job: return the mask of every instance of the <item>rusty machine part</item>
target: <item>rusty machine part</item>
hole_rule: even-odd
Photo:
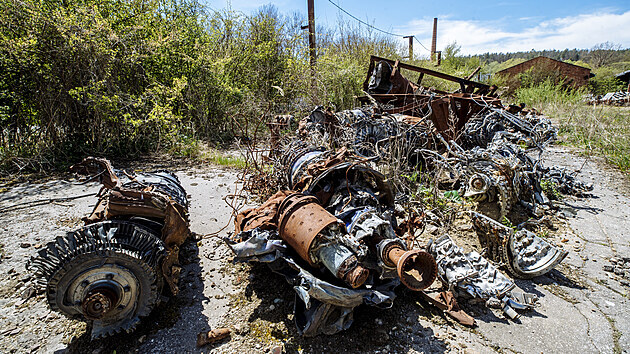
[[[445,313],[463,325],[473,327],[476,323],[475,319],[460,308],[452,291],[438,291],[426,292],[422,291],[420,294],[424,300],[440,309]]]
[[[318,175],[314,177],[306,189],[306,193],[312,194],[318,196],[322,196],[322,202],[326,203],[331,194],[325,192],[325,181],[330,180],[343,180],[354,181],[361,180],[369,183],[376,194],[379,203],[390,208],[394,206],[394,193],[391,185],[384,175],[363,163],[355,162],[343,162],[330,167]]]
[[[33,270],[40,286],[44,289],[50,308],[71,317],[77,317],[92,322],[92,338],[106,337],[123,331],[132,332],[143,316],[147,316],[159,302],[163,284],[168,283],[171,293],[176,294],[179,269],[176,265],[179,247],[189,234],[187,219],[187,204],[186,193],[175,175],[165,171],[127,176],[130,180],[123,183],[124,176],[117,176],[108,161],[104,159],[86,158],[83,163],[72,167],[75,171],[97,174],[104,185],[95,208],[89,217],[84,219],[87,225],[56,239],[40,251],[38,257],[32,258],[27,267]]]
[[[280,237],[290,245],[298,254],[303,259],[313,264],[309,252],[314,240],[327,226],[338,222],[336,218],[319,205],[317,198],[297,193],[287,196],[280,205],[278,210],[279,216],[279,229]]]
[[[205,331],[198,334],[197,339],[197,347],[201,347],[205,345],[214,343],[226,338],[230,336],[231,332],[230,328],[219,328],[208,331]]]
[[[437,265],[434,258],[427,252],[423,250],[412,250],[406,251],[399,243],[391,243],[383,249],[382,260],[387,266],[396,268],[398,276],[403,284],[410,289],[416,291],[420,291],[429,287],[437,279]]]
[[[278,228],[280,237],[296,251],[300,257],[311,264],[322,263],[327,268],[338,278],[343,280],[353,288],[357,288],[364,284],[369,275],[369,271],[360,265],[356,256],[343,245],[334,243],[326,243],[317,239],[324,239],[328,229],[341,227],[339,220],[323,208],[315,197],[304,195],[300,193],[295,193],[287,197],[280,205],[278,209]],[[314,248],[318,256],[314,257]]]

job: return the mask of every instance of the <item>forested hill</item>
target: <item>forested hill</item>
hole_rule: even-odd
[[[581,61],[585,62],[589,61],[593,51],[596,50],[609,51],[612,55],[611,62],[617,62],[622,60],[630,55],[630,49],[622,49],[610,43],[603,43],[599,45],[602,48],[584,49],[544,50],[538,51],[533,49],[525,52],[503,53],[487,53],[470,56],[479,58],[483,62],[495,62],[502,63],[511,59],[523,59],[528,60],[540,56],[542,56],[561,61]]]

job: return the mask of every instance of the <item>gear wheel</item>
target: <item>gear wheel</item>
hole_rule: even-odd
[[[31,260],[27,268],[33,269],[41,287],[45,290],[50,307],[70,317],[79,317],[92,322],[92,339],[106,337],[124,330],[129,333],[135,329],[140,317],[147,316],[158,302],[162,286],[162,276],[158,267],[165,252],[164,243],[154,231],[137,223],[115,220],[111,220],[89,225],[60,237],[39,252],[39,256]]]

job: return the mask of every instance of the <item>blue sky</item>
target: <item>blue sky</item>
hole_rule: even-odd
[[[506,52],[550,49],[589,48],[598,43],[609,41],[626,48],[630,47],[630,0],[620,1],[499,1],[495,3],[479,1],[416,1],[332,0],[351,14],[379,28],[390,32],[415,36],[429,49],[433,18],[438,16],[438,51],[455,40],[460,45],[463,54],[474,54],[488,52]],[[212,8],[219,9],[229,5],[235,10],[248,14],[265,4],[274,4],[281,13],[288,14],[299,12],[306,14],[306,0],[282,0],[273,2],[261,0],[205,0]],[[315,0],[316,23],[334,27],[339,18],[354,21],[342,13],[327,0]],[[428,54],[416,42],[415,52],[418,56]]]

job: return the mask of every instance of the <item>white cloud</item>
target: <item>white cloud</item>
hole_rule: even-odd
[[[452,20],[447,15],[440,18],[438,24],[438,50],[443,49],[446,45],[455,41],[461,46],[462,54],[476,54],[488,52],[508,52],[550,49],[581,48],[590,48],[596,44],[608,41],[630,48],[630,11],[622,13],[604,12],[560,18],[544,21],[535,26],[525,28],[519,32],[502,30],[503,24],[500,20],[494,21],[474,21]],[[430,46],[433,19],[416,19],[403,26],[395,29],[400,33],[414,33],[425,46]]]

